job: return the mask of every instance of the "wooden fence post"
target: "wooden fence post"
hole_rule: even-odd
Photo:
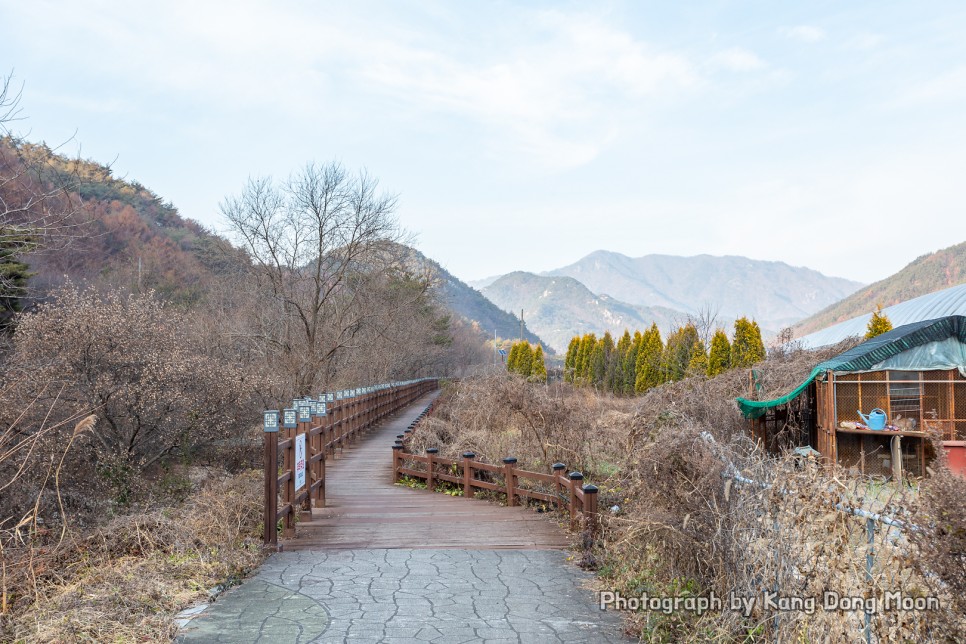
[[[552,465],[553,475],[554,473],[555,490],[556,504],[558,508],[562,505],[562,499],[563,485],[561,482],[561,477],[563,476],[566,469],[566,465],[559,462]],[[569,496],[568,498],[568,507],[569,505]]]
[[[435,469],[435,456],[438,452],[438,448],[427,448],[426,451],[428,461],[427,474],[427,489],[431,492],[435,490],[435,483],[434,479]]]
[[[393,483],[398,483],[400,478],[399,473],[400,462],[402,458],[402,445],[397,442],[397,443],[392,446],[393,462]]]
[[[507,498],[507,503],[508,507],[516,506],[515,477],[514,466],[517,462],[516,457],[506,457],[501,460],[504,464],[504,474]]]
[[[476,456],[474,452],[467,451],[462,454],[463,462],[463,488],[464,498],[473,499],[472,483],[473,477],[472,469],[473,460]]]
[[[278,434],[278,411],[273,410],[265,413],[264,428],[264,510],[263,543],[266,547],[277,548],[277,493],[278,473],[277,456]]]
[[[584,494],[584,521],[585,529],[589,531],[591,535],[597,534],[598,520],[598,489],[595,485],[587,484],[582,487]]]
[[[577,526],[577,521],[578,503],[580,506],[579,510],[583,512],[583,505],[577,491],[584,477],[581,472],[575,471],[569,474],[570,486],[570,507],[571,531],[575,530]]]

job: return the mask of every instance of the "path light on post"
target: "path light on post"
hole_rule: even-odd
[[[582,473],[578,471],[573,471],[567,476],[570,480],[570,506],[571,530],[576,530],[576,525],[578,508],[578,504],[582,504],[582,500],[578,494],[580,488],[584,477]]]
[[[279,422],[279,410],[266,410],[264,414],[263,424],[264,440],[264,507],[263,542],[266,546],[273,547],[277,546],[277,486],[278,478],[277,453]]]

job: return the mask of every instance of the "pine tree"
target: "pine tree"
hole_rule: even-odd
[[[744,316],[735,321],[734,335],[731,347],[731,367],[746,368],[765,359],[766,354],[759,327],[755,321],[750,321]]]
[[[582,337],[578,353],[575,382],[579,384],[589,384],[590,378],[592,355],[597,342],[595,334],[586,334]]]
[[[635,392],[642,393],[664,382],[661,365],[664,348],[660,333],[655,322],[651,328],[642,335],[642,340],[636,363],[636,369]]]
[[[695,326],[690,322],[668,336],[663,358],[663,364],[664,380],[668,382],[678,381],[688,375],[688,369],[692,359],[692,354],[695,349],[696,343],[700,342],[698,333]],[[702,342],[701,347],[703,353],[704,348]]]
[[[708,369],[709,359],[703,341],[697,339],[692,346],[690,360],[687,369],[687,377],[706,377]]]
[[[519,356],[520,347],[518,342],[514,342],[511,346],[510,352],[509,352],[506,364],[507,371],[511,373],[516,373]]]
[[[637,360],[643,344],[643,336],[639,331],[635,331],[630,348],[624,360],[624,377],[623,392],[627,395],[633,395],[636,390],[637,368]]]
[[[0,228],[0,332],[8,331],[12,328],[14,315],[22,309],[22,300],[26,293],[27,283],[32,274],[29,270],[29,265],[20,260],[19,256],[33,249],[36,245],[33,236],[14,229],[8,229]]]
[[[547,383],[547,369],[546,369],[544,353],[541,345],[538,345],[533,353],[530,375],[530,380],[542,383]]]
[[[865,338],[870,339],[892,330],[893,326],[888,316],[882,313],[882,307],[880,303],[873,313],[869,321]]]
[[[577,356],[580,344],[580,336],[574,336],[570,341],[564,364],[564,380],[568,382],[574,382],[574,375]]]
[[[532,366],[533,352],[529,342],[525,341],[520,342],[520,347],[515,372],[526,378],[530,376]]]
[[[712,337],[707,374],[710,377],[714,377],[726,371],[730,366],[730,362],[731,346],[725,333],[722,329],[717,329]]]

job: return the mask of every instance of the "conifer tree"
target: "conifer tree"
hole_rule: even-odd
[[[631,348],[632,341],[629,331],[625,330],[624,334],[619,339],[615,348],[614,357],[609,368],[608,376],[610,380],[610,389],[614,394],[619,395],[624,394],[625,372],[627,358]]]
[[[685,326],[679,328],[668,337],[663,357],[663,364],[664,380],[668,382],[678,381],[688,375],[688,370],[696,344],[699,340],[699,335],[693,323],[688,322]],[[703,343],[701,347],[703,352]]]
[[[869,321],[865,338],[870,339],[887,332],[893,330],[893,326],[890,320],[886,314],[882,313],[882,307],[880,303],[873,313]]]
[[[708,369],[709,359],[703,342],[698,338],[692,346],[690,360],[687,369],[687,377],[706,377]]]
[[[511,373],[516,373],[517,369],[516,369],[519,356],[520,347],[518,342],[514,342],[511,346],[510,352],[509,352],[506,365],[507,371]]]
[[[36,243],[31,235],[21,232],[16,229],[0,228],[0,332],[11,330],[15,314],[22,310],[22,301],[26,293],[27,282],[31,275],[28,265],[18,257],[36,247]]]
[[[516,372],[526,378],[530,376],[532,366],[533,352],[529,342],[523,340],[520,344],[520,349],[518,353],[518,358],[516,366]]]
[[[537,345],[537,346],[533,353],[530,374],[530,379],[535,382],[546,383],[547,381],[547,369],[546,369],[544,353],[541,345]]]
[[[574,336],[570,341],[564,363],[564,380],[568,382],[574,382],[574,375],[578,350],[579,350],[580,340],[580,336]]]
[[[766,354],[759,327],[756,321],[750,321],[744,316],[735,321],[733,341],[731,347],[731,367],[746,368],[765,359]]]
[[[578,351],[577,370],[575,381],[580,384],[585,384],[589,382],[592,360],[592,355],[597,342],[595,334],[590,333],[584,335],[581,340],[580,346]]]
[[[710,377],[714,377],[729,369],[730,365],[730,361],[731,347],[726,334],[722,329],[717,329],[712,337],[707,374]]]
[[[636,369],[635,392],[642,393],[664,382],[661,365],[664,351],[663,342],[656,323],[652,323],[652,327],[642,335],[642,340],[636,363]]]
[[[614,344],[612,336],[609,332],[605,332],[604,336],[598,341],[592,361],[592,368],[591,379],[594,386],[600,388],[604,388],[607,377],[608,364],[614,351]]]
[[[637,368],[637,362],[643,343],[643,336],[640,331],[635,331],[630,348],[624,360],[624,381],[623,390],[626,395],[633,395],[636,390]]]

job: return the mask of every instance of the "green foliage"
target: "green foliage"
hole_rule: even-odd
[[[546,383],[547,379],[547,372],[544,354],[542,346],[538,345],[534,351],[531,364],[530,379],[536,382]]]
[[[662,367],[662,362],[664,347],[659,330],[655,322],[651,328],[642,335],[641,346],[636,361],[635,392],[642,393],[649,389],[660,384],[664,381],[664,371]]]
[[[726,334],[722,329],[717,329],[714,334],[711,341],[710,355],[708,361],[707,376],[714,377],[722,373],[730,368],[731,350],[731,346]]]
[[[624,376],[623,387],[623,393],[627,395],[632,395],[636,392],[637,369],[637,360],[643,345],[643,336],[639,331],[635,331],[630,347],[623,359]]]
[[[597,342],[595,334],[586,334],[581,338],[576,363],[575,383],[580,384],[584,384],[589,383],[591,373],[592,355]]]
[[[893,326],[888,316],[882,313],[881,303],[873,313],[869,321],[865,338],[870,339],[892,330]]]
[[[691,357],[687,369],[687,377],[703,377],[707,375],[709,360],[704,344],[699,338],[692,346]]]
[[[511,373],[515,373],[517,369],[517,365],[519,360],[519,356],[520,348],[519,343],[513,343],[509,352],[506,364],[507,371]]]
[[[700,343],[698,332],[691,322],[669,335],[665,349],[662,363],[665,381],[670,382],[682,380],[688,374],[688,370],[696,344]],[[704,351],[703,343],[700,350]]]
[[[734,335],[731,347],[731,366],[738,368],[747,368],[765,359],[766,354],[759,327],[756,321],[749,321],[746,316],[735,320]]]
[[[35,237],[27,232],[12,228],[0,228],[0,331],[9,331],[12,326],[12,321],[15,314],[22,310],[22,299],[25,294],[28,280],[31,276],[28,265],[20,259],[20,256],[35,247]]]
[[[520,347],[518,355],[518,360],[516,365],[515,372],[524,377],[529,377],[532,367],[533,353],[530,344],[526,340],[519,343]]]
[[[577,356],[580,344],[580,336],[574,336],[570,341],[564,363],[564,379],[568,382],[574,382],[574,375]]]

